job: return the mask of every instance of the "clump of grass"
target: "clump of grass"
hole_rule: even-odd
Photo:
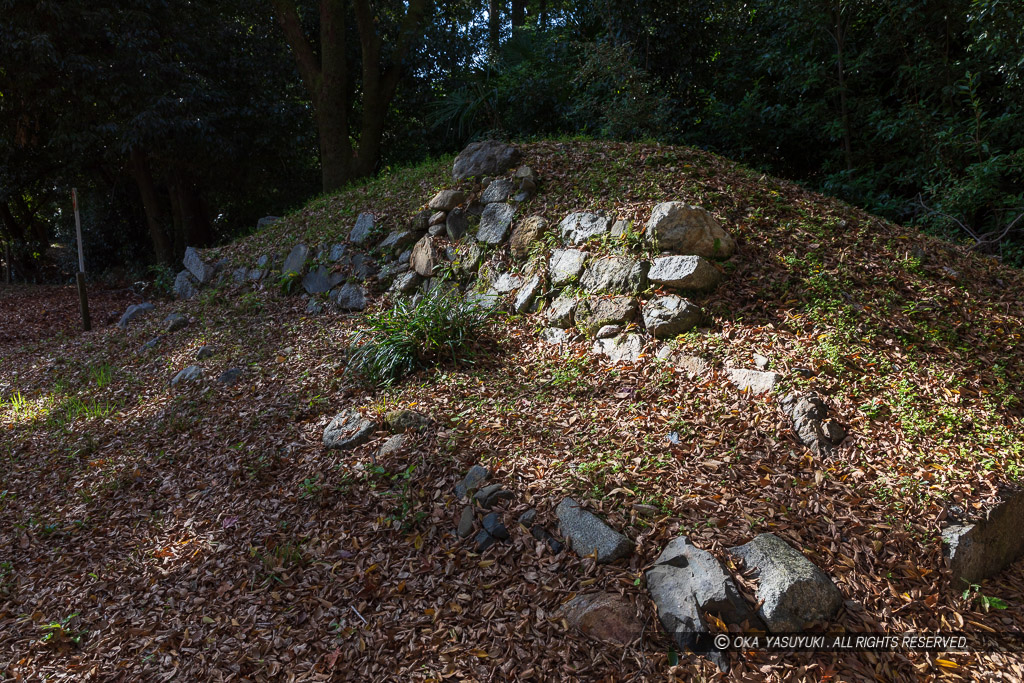
[[[488,321],[491,312],[472,301],[466,300],[456,288],[450,288],[441,283],[436,285],[415,304],[409,299],[400,300],[390,309],[366,317],[366,329],[357,334],[348,369],[357,372],[370,382],[377,385],[390,385],[418,369],[433,366],[449,358],[457,363],[477,333]]]

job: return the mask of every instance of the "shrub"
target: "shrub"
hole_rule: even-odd
[[[390,385],[417,369],[433,366],[448,358],[457,362],[489,317],[489,312],[474,302],[466,300],[458,290],[443,283],[436,285],[415,304],[409,299],[400,300],[390,309],[366,317],[366,329],[359,332],[355,338],[356,347],[351,356],[348,368],[361,374],[370,382],[379,385]]]

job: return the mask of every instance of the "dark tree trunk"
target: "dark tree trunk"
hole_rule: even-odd
[[[521,27],[525,24],[526,10],[526,0],[512,0],[511,5],[511,21],[514,32],[517,28]]]
[[[162,263],[169,266],[174,262],[174,251],[164,228],[165,214],[161,205],[161,201],[152,176],[146,154],[142,149],[135,147],[131,149],[131,160],[132,172],[137,184],[145,212],[150,236],[157,258]]]

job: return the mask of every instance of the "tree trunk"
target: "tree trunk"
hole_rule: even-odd
[[[547,20],[547,0],[539,0],[538,5],[538,31],[545,31]]]
[[[842,15],[842,6],[841,1],[832,6],[834,34],[832,35],[836,48],[838,82],[839,90],[841,124],[843,131],[843,140],[845,161],[847,170],[852,171],[854,167],[853,163],[851,135],[845,78],[845,28]]]
[[[164,228],[164,214],[149,166],[146,154],[143,150],[137,147],[133,147],[130,156],[133,175],[136,181],[145,212],[150,236],[157,258],[162,263],[169,266],[175,261],[173,249]]]
[[[526,10],[526,0],[511,0],[511,21],[513,32],[518,28],[523,26],[525,24]]]

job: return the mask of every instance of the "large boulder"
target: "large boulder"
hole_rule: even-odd
[[[637,294],[645,288],[648,263],[618,256],[612,256],[591,261],[579,282],[583,289],[592,293]]]
[[[328,291],[330,288],[329,272],[325,266],[320,266],[308,272],[303,278],[302,285],[305,291],[309,294],[318,294]]]
[[[666,256],[654,258],[647,276],[650,281],[667,287],[684,290],[703,291],[713,290],[719,284],[721,277],[720,271],[703,257],[692,255]]]
[[[667,295],[653,298],[646,303],[643,310],[643,318],[646,329],[653,336],[659,339],[672,338],[693,328],[701,321],[702,311],[699,306],[684,298],[674,295]]]
[[[1006,490],[1001,493],[1002,500],[983,515],[964,523],[955,524],[943,530],[942,535],[944,551],[952,573],[955,589],[960,589],[994,576],[1024,556],[1024,536],[1021,532],[1024,527],[1024,490]]]
[[[521,152],[516,148],[508,144],[493,140],[470,143],[456,158],[453,165],[453,179],[457,181],[467,178],[481,176],[494,176],[499,175],[518,164],[522,157]]]
[[[518,223],[512,232],[510,243],[510,249],[514,258],[519,261],[524,261],[528,258],[531,246],[542,237],[548,226],[547,220],[540,216],[531,216]]]
[[[589,253],[584,251],[572,249],[558,249],[552,253],[548,266],[550,279],[553,287],[561,287],[574,281],[580,276]]]
[[[482,214],[477,234],[478,241],[494,245],[501,244],[508,236],[512,220],[515,213],[515,207],[504,203],[494,203],[487,205]]]
[[[622,534],[614,530],[594,514],[584,509],[573,498],[564,498],[556,508],[556,513],[562,535],[568,539],[572,549],[580,556],[588,556],[596,553],[597,563],[607,563],[629,556],[635,545]]]
[[[309,248],[303,244],[297,244],[292,249],[284,261],[281,269],[282,275],[302,275],[305,271],[307,261],[309,257]]]
[[[366,291],[364,287],[355,283],[346,283],[332,292],[330,297],[335,306],[341,310],[360,311],[365,309],[367,304]]]
[[[801,632],[808,623],[830,620],[843,604],[843,596],[828,576],[801,553],[773,534],[762,533],[746,544],[730,549],[730,553],[742,560],[748,569],[753,569],[758,581],[756,597],[761,606],[758,613],[770,632]]]
[[[627,332],[606,338],[599,338],[593,343],[593,353],[607,356],[612,363],[623,362],[636,362],[642,354],[644,345],[643,336]],[[602,336],[599,330],[597,337]]]
[[[278,221],[282,217],[269,215],[261,218],[257,220],[256,228],[258,232],[259,231],[269,227]]]
[[[357,411],[353,409],[349,409],[335,416],[323,431],[323,444],[326,448],[344,450],[351,449],[369,441],[376,430],[375,422],[365,418]]]
[[[207,284],[212,280],[215,273],[215,268],[204,262],[196,249],[192,247],[187,247],[183,259],[183,264],[200,285]]]
[[[590,637],[600,641],[609,642],[619,646],[625,646],[635,641],[642,635],[643,625],[637,615],[637,608],[627,597],[614,593],[592,593],[578,595],[560,607],[560,615],[570,625]]]
[[[735,251],[735,241],[711,214],[704,209],[673,201],[656,205],[647,224],[646,234],[652,238],[656,238],[658,246],[661,250],[684,255],[697,255],[706,258],[729,258]]]
[[[439,211],[448,212],[464,203],[466,198],[465,193],[461,191],[448,189],[440,191],[432,198],[428,204],[428,208],[433,211]]]
[[[435,269],[442,257],[442,252],[435,244],[433,237],[425,236],[418,241],[414,247],[410,259],[410,264],[413,270],[422,277],[432,277]]]
[[[621,296],[605,298],[590,298],[580,301],[576,308],[575,315],[576,327],[588,337],[593,337],[598,330],[606,325],[623,325],[635,319],[639,309],[637,300],[632,297]]]
[[[568,215],[559,223],[559,235],[565,241],[571,244],[580,244],[590,239],[610,232],[612,219],[597,214],[584,212],[577,212]]]

